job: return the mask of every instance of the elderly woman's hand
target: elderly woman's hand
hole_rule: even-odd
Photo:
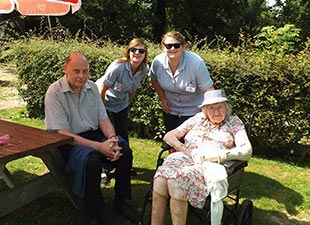
[[[199,164],[205,161],[215,162],[218,163],[222,164],[226,161],[227,157],[226,152],[228,152],[224,149],[220,148],[217,146],[210,143],[211,144],[201,146],[198,148],[192,150],[191,153],[191,157],[192,157],[194,162]]]
[[[188,156],[192,157],[191,156],[192,149],[186,146],[185,144],[181,143],[180,142],[180,147],[177,149],[182,152]]]

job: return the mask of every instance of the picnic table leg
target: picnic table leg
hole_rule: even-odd
[[[4,163],[0,165],[0,175],[3,179],[9,188],[11,189],[15,187],[19,184],[18,182],[14,180],[11,174],[7,168],[6,167],[6,163],[5,165]]]
[[[51,174],[59,185],[59,186],[63,188],[67,196],[70,200],[76,209],[80,211],[84,211],[84,205],[81,199],[74,195],[72,191],[72,180],[70,176],[66,173],[65,168],[65,163],[63,157],[58,148],[56,149],[52,149],[49,151],[42,151],[36,156],[40,157],[49,170]]]

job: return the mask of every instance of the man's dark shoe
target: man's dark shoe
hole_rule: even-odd
[[[135,169],[131,169],[131,176],[133,177],[137,177],[137,171],[136,173]]]
[[[86,208],[85,213],[85,215],[87,220],[86,225],[103,225],[107,224],[105,222],[103,209],[101,210],[87,210]]]
[[[137,213],[134,212],[125,200],[121,200],[123,201],[115,201],[113,207],[115,212],[124,216],[130,223],[134,224],[138,224],[139,222],[139,218],[137,214]]]
[[[91,218],[93,219],[89,219],[86,223],[86,225],[105,225],[96,218]]]

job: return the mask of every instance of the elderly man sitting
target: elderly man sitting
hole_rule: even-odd
[[[127,204],[126,200],[131,199],[131,174],[133,156],[127,142],[116,136],[115,131],[108,117],[97,87],[95,83],[89,80],[89,64],[86,56],[78,52],[73,52],[67,58],[64,68],[65,75],[60,79],[52,84],[47,91],[45,98],[45,125],[47,130],[57,132],[74,138],[72,145],[62,147],[62,152],[67,160],[66,170],[75,174],[73,192],[83,200],[86,210],[88,225],[102,225],[106,223],[106,216],[103,211],[105,204],[100,187],[100,178],[103,165],[107,165],[115,169],[115,192],[114,209],[126,217],[130,222],[137,223],[137,217]]]

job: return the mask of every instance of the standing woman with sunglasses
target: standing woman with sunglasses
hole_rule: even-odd
[[[117,135],[119,135],[129,143],[128,132],[128,125],[127,125],[129,105],[133,98],[138,87],[140,87],[145,77],[149,70],[148,64],[148,52],[146,43],[142,39],[136,38],[130,41],[126,49],[124,57],[118,59],[111,63],[107,69],[103,77],[102,77],[96,81],[100,94],[115,129]]]
[[[186,41],[184,37],[180,32],[174,31],[170,31],[163,36],[161,43],[162,53],[155,57],[152,63],[150,71],[151,82],[161,101],[163,113],[163,118],[166,132],[172,130],[182,124],[185,120],[199,112],[199,106],[202,102],[204,92],[208,90],[213,90],[213,83],[205,63],[201,57],[194,53],[185,50],[186,46]]]

